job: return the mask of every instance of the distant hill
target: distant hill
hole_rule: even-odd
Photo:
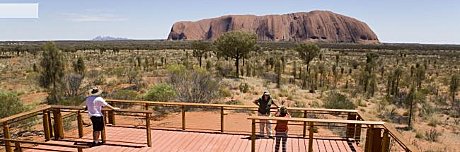
[[[357,43],[374,44],[379,43],[377,36],[366,23],[353,18],[327,11],[312,11],[310,12],[302,12],[279,15],[268,15],[264,16],[246,15],[229,15],[215,18],[199,20],[194,22],[190,21],[186,21],[176,22],[172,27],[167,40],[214,40],[226,32],[240,30],[255,33],[260,41],[306,41],[319,42],[342,43]]]
[[[91,40],[96,41],[104,41],[119,40],[130,40],[127,38],[114,37],[110,36],[98,36],[94,38]]]

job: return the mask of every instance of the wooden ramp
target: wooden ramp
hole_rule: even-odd
[[[180,131],[156,130],[152,130],[152,147],[147,147],[145,130],[141,129],[117,127],[106,127],[107,139],[107,144],[90,148],[84,149],[85,152],[156,152],[247,152],[251,151],[251,141],[249,135],[222,134],[214,133],[207,133]],[[323,152],[343,152],[362,151],[355,148],[355,145],[344,140],[315,139],[313,145],[314,151]],[[308,148],[308,139],[291,137],[293,138],[288,138],[287,151],[292,152],[305,152]],[[263,152],[267,152],[274,151],[275,139],[256,139],[256,151]],[[61,147],[45,146],[42,145],[34,147],[37,149],[28,149],[27,152],[56,151],[75,151],[75,149],[70,149]],[[76,139],[60,141],[48,141],[53,143],[68,144],[85,144],[93,139],[91,134],[87,134],[81,139]]]

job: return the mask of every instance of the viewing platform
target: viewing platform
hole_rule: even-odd
[[[90,152],[94,151],[119,152],[169,151],[180,152],[194,151],[198,152],[205,151],[253,152],[257,151],[264,152],[274,151],[275,139],[258,136],[258,129],[260,121],[270,121],[275,124],[277,120],[284,120],[289,121],[289,132],[287,144],[287,151],[294,152],[353,152],[404,151],[413,152],[418,151],[410,145],[402,137],[392,126],[378,121],[366,121],[358,111],[354,110],[328,109],[298,108],[287,108],[293,115],[298,117],[288,118],[254,116],[255,106],[166,102],[108,100],[109,103],[124,108],[120,110],[104,110],[105,116],[105,127],[102,135],[103,145],[92,147],[88,146],[92,139],[91,127],[82,123],[89,120],[83,107],[63,106],[45,106],[9,117],[0,119],[0,123],[3,127],[3,139],[4,151],[8,152],[19,151],[81,151]],[[29,118],[36,118],[42,127],[35,129],[43,130],[44,134],[40,139],[24,139],[12,136],[18,123]],[[170,119],[180,123],[170,122],[166,120],[156,120],[155,110],[161,110],[156,107],[168,107],[172,109],[170,113],[177,116]],[[199,111],[191,108],[207,109],[209,116],[199,116],[187,117]],[[64,122],[77,126],[72,130],[64,131]],[[133,120],[137,122],[129,125],[118,123],[123,120]],[[324,119],[326,115],[334,118]],[[238,119],[238,123],[231,121]],[[68,119],[75,116],[77,119]],[[171,125],[166,127],[165,123]]]

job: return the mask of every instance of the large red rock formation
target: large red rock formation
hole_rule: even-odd
[[[338,14],[328,11],[312,11],[307,13],[303,12],[280,15],[254,16],[255,15],[229,15],[215,18],[199,20],[195,22],[187,21],[176,22],[172,27],[167,40],[214,40],[224,33],[230,31],[238,30],[256,33],[259,40],[268,41],[313,41],[336,42],[361,43],[379,43],[378,39],[375,33],[371,30],[367,24],[356,19]]]

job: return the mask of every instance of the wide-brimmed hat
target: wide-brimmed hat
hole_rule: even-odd
[[[91,96],[96,96],[101,95],[103,91],[101,91],[103,90],[97,87],[94,87],[92,88],[88,91],[88,94]]]

